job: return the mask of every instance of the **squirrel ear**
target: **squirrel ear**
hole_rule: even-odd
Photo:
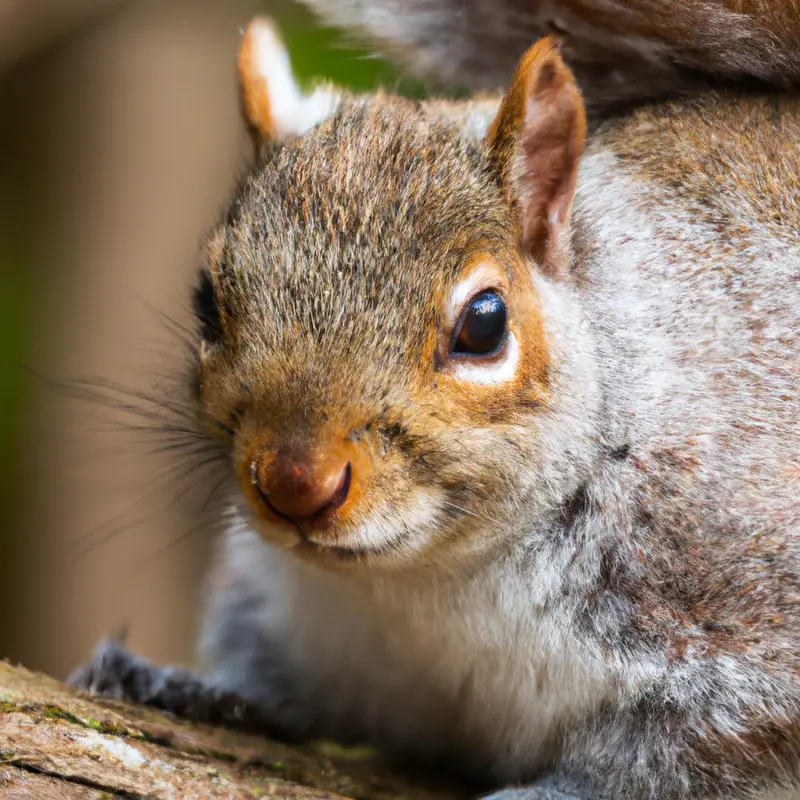
[[[261,144],[303,134],[332,114],[339,103],[340,94],[331,87],[319,87],[307,96],[302,92],[293,75],[287,51],[283,45],[272,22],[264,17],[257,17],[249,23],[240,46],[238,62],[239,77],[245,114]]]
[[[576,184],[578,168],[585,142],[586,124],[583,102],[571,72],[561,59],[555,39],[548,37],[537,42],[524,55],[487,136],[489,156],[519,214],[520,241],[523,251],[555,275],[567,268],[569,219]]]

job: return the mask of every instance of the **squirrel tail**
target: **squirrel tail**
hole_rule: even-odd
[[[589,109],[600,110],[688,90],[707,80],[760,80],[778,86],[800,83],[800,6],[793,0],[752,0],[745,13],[732,11],[725,4],[694,0],[677,3],[654,3],[648,0],[416,0],[302,0],[326,21],[363,37],[415,76],[442,87],[494,92],[507,84],[522,53],[538,38],[554,34],[562,40],[562,55],[575,73]]]

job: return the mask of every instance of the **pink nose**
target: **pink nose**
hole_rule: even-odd
[[[334,459],[317,459],[316,463],[306,456],[288,453],[279,453],[271,463],[262,463],[257,470],[257,485],[264,499],[274,512],[294,522],[316,520],[329,516],[345,503],[350,490],[351,478],[351,464]]]

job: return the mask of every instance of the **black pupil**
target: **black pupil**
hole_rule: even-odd
[[[494,291],[485,291],[472,300],[462,316],[455,343],[452,348],[452,352],[482,355],[490,354],[499,348],[506,337],[507,310],[502,298]]]

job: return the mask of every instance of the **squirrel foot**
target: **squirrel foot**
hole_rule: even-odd
[[[172,667],[159,667],[130,652],[114,640],[106,639],[97,646],[90,661],[73,672],[67,680],[69,685],[96,695],[150,706],[193,721],[261,732],[273,732],[274,726],[261,708],[237,695],[216,685],[213,681],[183,669]]]

